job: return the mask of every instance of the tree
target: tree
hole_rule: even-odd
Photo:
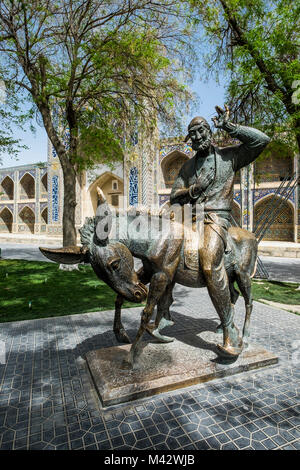
[[[300,3],[290,0],[192,0],[189,2],[193,10],[194,22],[204,27],[204,39],[209,42],[206,64],[210,71],[221,72],[229,79],[227,87],[227,99],[236,119],[248,124],[266,127],[276,139],[285,141],[290,148],[300,150],[300,107],[296,86],[300,84],[299,39],[300,25],[299,21],[300,13]]]
[[[76,245],[75,215],[76,199],[76,176],[85,168],[92,166],[95,162],[121,158],[124,148],[124,135],[129,136],[137,121],[147,127],[155,126],[156,116],[174,123],[176,119],[176,106],[188,97],[187,91],[176,79],[178,72],[182,72],[182,63],[185,58],[184,41],[181,34],[185,26],[179,5],[169,0],[157,2],[150,0],[121,0],[116,2],[99,0],[35,0],[28,2],[17,0],[3,0],[0,6],[0,56],[2,64],[6,69],[5,79],[26,92],[29,98],[39,111],[48,136],[60,160],[64,178],[63,245]],[[182,47],[180,56],[178,45]]]

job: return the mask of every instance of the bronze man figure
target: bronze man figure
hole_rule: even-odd
[[[228,132],[230,136],[240,140],[241,144],[224,148],[218,148],[211,143],[212,133],[208,123],[203,117],[195,117],[188,126],[188,134],[185,141],[191,140],[193,149],[197,154],[183,165],[172,188],[170,199],[171,204],[192,204],[195,212],[197,204],[204,204],[204,237],[203,244],[199,250],[200,263],[205,277],[209,294],[215,308],[221,320],[224,332],[224,352],[235,354],[239,353],[239,333],[233,321],[234,311],[231,299],[228,278],[224,264],[224,253],[226,249],[228,229],[230,225],[230,215],[233,198],[233,187],[235,173],[255,160],[270,141],[269,137],[262,132],[252,128],[231,123],[229,119],[229,109],[225,105],[225,111],[216,106],[218,116],[213,119],[215,126]],[[236,338],[233,344],[231,338]]]

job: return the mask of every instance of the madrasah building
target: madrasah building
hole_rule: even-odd
[[[83,172],[77,180],[76,228],[80,228],[86,217],[94,215],[97,207],[97,185],[103,190],[109,204],[116,208],[141,205],[158,208],[168,204],[172,185],[183,163],[194,155],[191,146],[183,142],[183,138],[156,140],[156,145],[137,143],[132,154],[124,157],[123,163],[117,163],[114,169],[98,164],[94,169]],[[62,234],[63,191],[63,175],[59,160],[52,145],[48,141],[48,154],[47,161],[41,164],[29,164],[0,169],[0,240],[5,241],[20,239],[29,240],[42,239],[60,245]],[[232,215],[238,224],[256,233],[273,207],[280,205],[280,212],[273,220],[268,220],[268,227],[263,236],[263,240],[295,243],[300,241],[300,219],[299,188],[296,182],[299,172],[299,159],[292,156],[286,157],[275,153],[263,160],[259,160],[235,175],[234,198],[232,209]]]

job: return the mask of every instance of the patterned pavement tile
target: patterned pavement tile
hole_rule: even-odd
[[[287,449],[300,450],[300,420],[299,387],[300,378],[299,353],[295,345],[300,336],[300,317],[285,311],[281,311],[255,302],[252,324],[252,341],[278,354],[279,364],[269,368],[256,370],[121,405],[103,409],[97,396],[85,362],[85,355],[88,351],[118,344],[112,332],[113,312],[109,311],[30,321],[6,323],[1,325],[0,338],[6,345],[6,364],[0,364],[0,449],[84,449],[88,450],[173,449],[213,449],[232,450]],[[185,330],[199,335],[206,330],[215,330],[218,320],[206,291],[176,286],[172,311],[176,326],[166,329],[166,333],[176,337]],[[130,336],[134,337],[140,322],[140,308],[132,308],[123,310],[122,321]],[[236,309],[237,324],[241,327],[244,316],[243,302],[239,298]]]

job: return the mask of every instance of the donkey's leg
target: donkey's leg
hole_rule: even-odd
[[[167,285],[169,281],[167,274],[163,272],[158,272],[153,275],[150,282],[150,286],[146,305],[142,313],[141,322],[138,332],[130,350],[129,359],[130,364],[133,365],[136,352],[137,352],[138,346],[145,331],[152,315],[156,304],[165,291]]]
[[[229,281],[229,285],[231,300],[231,302],[234,306],[239,296],[239,293],[234,286],[234,279],[230,278]],[[217,326],[216,333],[218,334],[222,334],[223,332],[222,322]]]
[[[244,324],[243,331],[243,337],[250,337],[250,320],[253,307],[253,301],[251,289],[251,279],[249,273],[244,271],[240,271],[237,275],[237,282],[245,301],[245,307],[246,311]]]
[[[175,283],[174,281],[167,286],[166,290],[165,295],[161,297],[158,303],[157,308],[157,314],[156,318],[155,323],[158,329],[160,330],[167,326],[173,326],[174,322],[171,316],[170,308],[174,300],[173,295],[173,291]]]
[[[123,343],[129,343],[131,342],[122,324],[121,319],[121,308],[124,302],[124,297],[119,294],[118,294],[115,301],[115,312],[113,330],[116,338],[118,342]]]
[[[173,298],[172,294],[175,282],[173,282],[167,286],[165,292],[160,298],[157,304],[157,313],[156,317],[155,322],[147,327],[147,332],[149,333],[160,341],[166,343],[174,341],[174,337],[169,337],[161,334],[160,331],[167,326],[171,326],[175,324],[174,323],[171,317],[169,309],[173,302]]]

